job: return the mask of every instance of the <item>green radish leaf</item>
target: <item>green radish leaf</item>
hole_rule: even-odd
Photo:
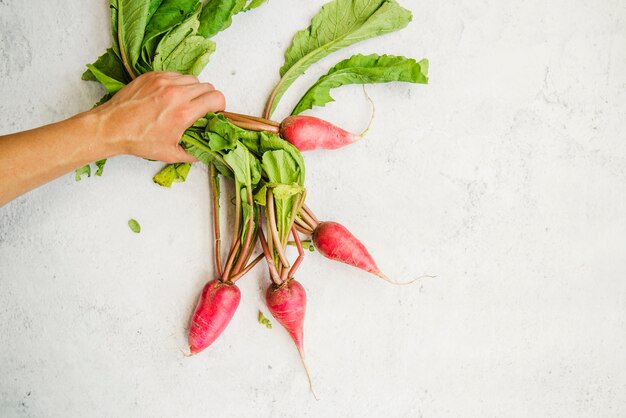
[[[183,22],[186,21],[190,14],[194,13],[199,4],[199,0],[164,0],[156,10],[145,29],[145,33],[142,40],[141,55],[141,60],[144,67],[151,68],[155,52],[162,36]]]
[[[148,22],[150,22],[151,18],[159,7],[163,1],[164,0],[151,0],[150,5],[148,11]]]
[[[155,52],[152,66],[156,70],[163,67],[163,63],[171,54],[187,37],[196,33],[200,23],[198,17],[202,6],[199,4],[196,9],[187,19],[171,30],[162,38],[157,47]]]
[[[121,55],[120,53],[118,39],[119,41],[118,34],[118,0],[110,0],[111,20],[112,48],[115,54],[121,59]]]
[[[333,0],[324,6],[312,20],[309,28],[299,31],[294,37],[292,43],[285,53],[285,62],[280,71],[281,78],[272,94],[271,105],[266,111],[266,116],[271,116],[284,93],[289,87],[308,67],[331,53],[355,43],[406,27],[412,18],[411,12],[403,8],[394,0]]]
[[[124,84],[126,84],[131,81],[124,68],[123,64],[119,58],[110,47],[106,52],[97,59],[91,66],[95,68],[108,77]],[[89,68],[82,75],[82,80],[93,81],[99,81]]]
[[[262,206],[266,206],[267,196],[267,184],[262,181],[260,186],[254,195],[254,199],[255,203]]]
[[[132,232],[136,233],[140,233],[141,229],[140,225],[135,219],[131,219],[128,221],[128,225]]]
[[[304,187],[297,184],[282,184],[268,183],[267,187],[271,188],[275,198],[280,199],[287,199],[296,195],[304,191]]]
[[[311,87],[300,100],[291,114],[295,115],[315,106],[322,106],[334,100],[330,94],[331,89],[350,84],[363,84],[384,83],[397,81],[428,84],[428,60],[418,61],[400,56],[374,54],[365,56],[359,54],[340,62],[332,68]]]
[[[95,66],[91,64],[86,64],[90,72],[107,90],[110,94],[114,94],[123,88],[126,84],[112,78],[98,70]]]
[[[303,157],[297,148],[290,143],[284,140],[277,135],[263,132],[260,136],[260,140],[259,149],[262,156],[269,151],[281,150],[289,154],[298,168],[298,179],[293,181],[302,186],[304,185],[305,177],[305,165]]]
[[[259,7],[264,4],[267,0],[253,0],[248,3],[248,5],[242,10],[245,12],[246,12],[255,8]]]
[[[112,95],[108,93],[104,95],[93,107],[96,107],[107,102],[107,101],[111,99]]]
[[[81,181],[82,177],[82,175],[86,174],[88,178],[89,177],[91,176],[91,168],[89,164],[75,170],[75,181]]]
[[[235,148],[223,157],[233,171],[236,180],[243,185],[251,188],[260,182],[261,172],[261,168],[258,161],[244,145],[238,144]]]
[[[157,66],[157,61],[155,61],[154,71],[174,71],[186,74],[198,75],[207,64],[210,56],[215,50],[215,43],[200,36],[188,36],[179,44],[164,61]]]
[[[200,138],[195,136],[188,129],[182,137],[181,144],[188,153],[207,165],[213,164],[222,175],[229,177],[234,177],[231,169],[220,154],[215,152]]]
[[[252,152],[256,154],[259,148],[258,144],[261,132],[250,131],[240,128],[232,124],[221,114],[210,113],[207,116],[206,136],[210,139],[211,148],[217,151],[234,149],[239,140]]]
[[[198,31],[198,34],[206,38],[210,38],[219,32],[227,28],[231,25],[233,16],[243,9],[245,5],[245,0],[209,0],[207,4],[204,5],[200,18],[200,27]]]
[[[258,315],[258,320],[259,324],[264,325],[269,329],[272,329],[272,325],[269,319],[264,315],[262,311],[259,310]]]
[[[148,16],[150,5],[150,0],[117,0],[117,27],[118,43],[121,57],[123,62],[127,68],[136,71],[136,67],[141,51],[144,34],[148,20]]]
[[[242,188],[240,193],[241,197],[242,222],[241,229],[241,243],[244,243],[246,239],[249,226],[251,221],[253,223],[251,232],[254,233],[256,226],[254,205],[249,205],[247,198],[246,187]]]
[[[166,165],[162,170],[153,177],[153,181],[158,184],[164,187],[171,187],[174,182],[185,182],[191,167],[191,163],[175,163]]]
[[[95,162],[97,169],[95,176],[102,176],[104,168],[105,165],[107,160],[106,159],[102,159]]]
[[[271,183],[287,185],[297,184],[300,177],[300,168],[292,156],[287,151],[281,150],[273,150],[264,153],[262,159],[262,167],[268,178]],[[290,223],[297,197],[293,195],[289,196],[283,194],[274,196],[275,213],[277,229],[281,241],[286,242],[286,239],[290,232]]]
[[[284,150],[265,151],[262,158],[262,166],[264,171],[267,175],[270,182],[269,187],[273,184],[293,184],[298,182],[299,176],[299,167],[293,158]]]

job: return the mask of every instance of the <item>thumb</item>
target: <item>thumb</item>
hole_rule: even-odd
[[[190,154],[186,152],[180,144],[177,144],[172,156],[177,162],[189,162],[189,163],[198,161],[195,157]]]

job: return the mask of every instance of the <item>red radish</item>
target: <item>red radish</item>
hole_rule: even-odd
[[[349,230],[339,223],[333,222],[320,222],[313,232],[312,238],[315,248],[324,256],[332,260],[339,261],[366,271],[375,275],[393,284],[404,285],[415,282],[418,278],[408,282],[397,282],[389,278],[382,273],[374,260],[362,242],[357,239]]]
[[[310,389],[317,400],[317,397],[314,391],[310,374],[305,358],[304,350],[303,331],[303,326],[306,307],[306,292],[302,285],[294,279],[290,279],[279,286],[272,285],[267,289],[266,296],[266,302],[268,309],[281,325],[286,329],[293,340],[299,353],[309,380]]]
[[[290,116],[283,120],[280,126],[280,136],[291,143],[301,151],[308,151],[318,149],[336,149],[350,144],[360,139],[363,136],[353,134],[338,127],[322,119],[309,116]]]
[[[196,354],[203,350],[213,343],[220,335],[229,323],[233,316],[240,301],[241,296],[239,288],[236,285],[225,283],[219,280],[211,280],[204,287],[191,321],[188,339],[190,351],[192,355]]]

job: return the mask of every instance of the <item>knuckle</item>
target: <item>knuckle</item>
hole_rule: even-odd
[[[163,87],[163,93],[164,97],[168,100],[174,99],[177,96],[178,90],[176,86],[170,85]]]
[[[155,87],[160,88],[167,86],[168,82],[167,78],[160,74],[155,76],[154,75],[152,82]]]
[[[226,106],[226,101],[225,97],[223,93],[217,90],[216,90],[212,92],[211,93],[211,98],[212,104],[216,109],[217,110],[224,110]]]

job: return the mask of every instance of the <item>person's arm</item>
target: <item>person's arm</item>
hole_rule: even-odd
[[[127,154],[167,162],[189,162],[195,160],[178,145],[184,130],[208,112],[224,110],[225,106],[224,96],[209,83],[199,83],[197,77],[168,72],[155,72],[142,75],[121,90],[110,100],[104,104],[66,120],[24,132],[0,136],[0,206],[29,191],[77,168],[94,161],[123,154]]]

